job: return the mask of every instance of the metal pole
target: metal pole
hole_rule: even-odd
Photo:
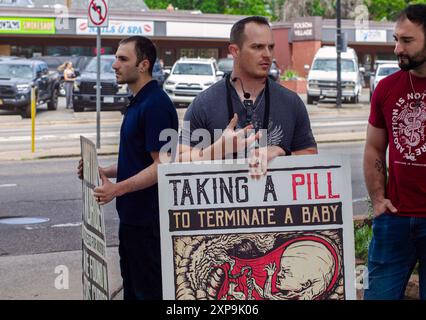
[[[336,39],[336,44],[337,62],[336,60],[337,66],[336,70],[337,72],[337,78],[336,87],[337,91],[336,100],[336,106],[337,108],[341,108],[342,104],[342,98],[341,75],[341,54],[342,48],[341,25],[341,2],[342,1],[338,0],[336,2],[336,18],[337,22]]]
[[[97,46],[97,71],[96,92],[96,100],[97,122],[97,131],[96,148],[99,149],[101,148],[100,139],[100,124],[101,96],[101,90],[100,73],[100,69],[101,39],[101,28],[97,26],[97,38],[96,42]]]
[[[32,131],[32,135],[31,142],[32,140],[31,147],[32,153],[36,152],[35,151],[35,125],[36,107],[36,100],[35,89],[34,84],[31,88],[31,115]]]

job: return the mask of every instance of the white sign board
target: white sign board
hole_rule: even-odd
[[[110,20],[108,27],[101,28],[102,35],[105,36],[130,36],[135,35],[150,36],[154,35],[154,21],[130,21]],[[76,28],[76,34],[81,35],[97,35],[97,27],[90,27],[86,19],[77,19]]]
[[[355,267],[350,166],[348,158],[341,156],[294,156],[277,158],[269,166],[267,175],[258,181],[248,177],[248,164],[227,164],[220,162],[205,164],[171,164],[159,166],[159,190],[162,266],[163,299],[261,300],[266,299],[290,300],[325,299],[355,299]]]
[[[88,19],[87,19],[90,27],[107,27],[108,25],[108,0],[89,0],[88,11]]]
[[[166,30],[167,37],[186,37],[209,38],[221,38],[228,39],[229,37],[232,26],[232,24],[223,24],[201,23],[172,22],[166,22]]]
[[[93,142],[82,136],[80,137],[81,145],[81,153],[83,161],[83,206],[82,243],[82,253],[83,273],[82,277],[83,285],[83,300],[109,300],[108,277],[106,250],[105,222],[102,209],[92,194],[93,190],[100,182],[99,171],[96,148]]]
[[[387,40],[386,34],[386,30],[365,29],[356,29],[356,42],[386,42]]]

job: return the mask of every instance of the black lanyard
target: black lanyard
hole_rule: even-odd
[[[262,129],[266,130],[268,129],[269,119],[270,107],[269,86],[268,79],[266,79],[265,87],[264,91],[265,97],[265,108],[264,113],[263,124]],[[231,93],[230,74],[228,74],[225,79],[227,92],[227,102],[229,121],[233,118],[234,114],[234,112],[232,100]]]

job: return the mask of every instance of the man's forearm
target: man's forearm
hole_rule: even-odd
[[[373,204],[384,199],[385,197],[386,173],[386,164],[385,155],[379,153],[371,149],[370,150],[366,149],[364,160],[364,176],[367,189],[368,192]]]
[[[224,151],[216,144],[217,145],[213,144],[203,149],[193,148],[189,150],[181,151],[179,155],[178,156],[179,162],[185,162],[202,161],[215,160],[219,160],[224,158]]]
[[[317,148],[315,147],[311,147],[309,148],[308,148],[292,152],[292,155],[304,155],[317,154],[318,152]]]
[[[115,196],[120,196],[129,193],[145,189],[155,185],[158,181],[157,170],[158,164],[159,163],[155,162],[148,167],[137,174],[127,179],[117,183],[117,195]]]
[[[116,178],[117,176],[117,164],[115,164],[108,167],[102,168],[101,169],[105,175],[109,178]]]

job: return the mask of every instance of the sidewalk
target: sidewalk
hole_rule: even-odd
[[[16,256],[6,256],[0,257],[0,277],[1,281],[0,292],[0,300],[82,300],[82,254],[79,249],[78,251],[72,251]],[[114,300],[122,300],[122,284],[119,265],[118,247],[107,247],[109,289],[110,293]],[[55,273],[55,269],[59,266],[64,266],[68,268],[69,274],[69,289],[55,289],[55,279],[59,276],[65,276],[65,272]]]

